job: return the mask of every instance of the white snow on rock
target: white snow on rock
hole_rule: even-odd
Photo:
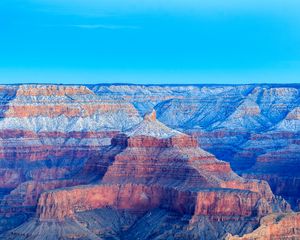
[[[291,111],[286,117],[286,118],[279,123],[275,129],[275,130],[282,131],[288,131],[299,132],[300,130],[300,107],[297,107]]]
[[[127,136],[149,136],[157,138],[169,138],[176,135],[184,135],[184,133],[182,133],[176,130],[170,128],[165,125],[156,119],[156,113],[154,109],[150,114],[146,114],[143,121],[137,125],[130,129],[125,132]]]
[[[142,120],[138,112],[132,104],[119,100],[112,101],[108,99],[103,99],[85,86],[66,86],[44,85],[23,85],[16,89],[12,97],[7,102],[2,114],[4,117],[0,119],[0,129],[10,129],[27,130],[37,132],[50,132],[57,131],[61,132],[84,131],[121,131],[137,124]],[[27,117],[8,116],[15,106],[38,106],[49,106],[54,108],[58,106],[64,106],[66,110],[74,110],[78,111],[78,115],[72,117],[68,116],[63,113],[59,116],[51,117],[51,111]],[[87,114],[87,109],[96,107],[95,113]],[[7,94],[8,89],[4,89],[3,92]],[[110,108],[114,110],[105,110],[105,107]]]

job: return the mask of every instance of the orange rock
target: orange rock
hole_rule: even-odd
[[[86,164],[85,172],[97,170],[102,171],[105,164],[107,169],[100,183],[95,185],[87,185],[42,193],[39,200],[37,213],[40,220],[57,219],[61,221],[66,217],[73,217],[77,211],[85,211],[109,206],[118,209],[125,209],[137,212],[145,212],[154,208],[165,208],[179,213],[200,216],[214,216],[218,219],[224,217],[230,218],[241,217],[261,217],[272,212],[272,204],[277,204],[269,187],[265,182],[245,180],[234,174],[231,170],[229,164],[216,159],[210,154],[197,147],[197,141],[192,137],[181,134],[168,138],[158,138],[146,136],[136,136],[128,137],[122,134],[112,139],[112,144],[106,151],[107,155],[99,156],[102,161],[97,166],[97,158],[92,159]]]
[[[245,235],[241,237],[228,235],[226,240],[283,240],[300,239],[300,213],[291,213],[289,214],[274,214],[266,217],[261,220],[260,227],[251,233]]]
[[[147,114],[144,116],[144,120],[151,121],[155,121],[156,119],[156,112],[154,109],[151,113]]]
[[[71,86],[51,85],[44,86],[42,85],[35,85],[29,86],[20,86],[18,90],[17,91],[17,96],[42,96],[40,95],[47,96],[53,96],[53,95],[57,96],[74,95],[78,95],[91,94],[91,92],[88,88],[83,86],[77,87]]]
[[[257,207],[258,202],[261,198],[260,194],[253,192],[247,191],[229,190],[225,191],[224,189],[219,191],[204,191],[198,193],[196,207],[195,211],[195,215],[220,216],[251,216],[256,215]],[[271,209],[267,209],[269,210],[265,214],[271,213]]]
[[[58,104],[52,105],[54,104],[49,103],[49,105],[16,105],[10,106],[7,110],[4,115],[6,118],[11,117],[17,118],[34,117],[42,116],[49,117],[53,118],[58,116],[63,115],[67,117],[86,117],[94,115],[96,113],[119,111],[121,109],[127,110],[129,114],[134,115],[136,114],[136,110],[130,105],[125,103],[123,104],[109,104],[101,103],[103,104],[98,104],[86,102],[82,102],[81,104]]]

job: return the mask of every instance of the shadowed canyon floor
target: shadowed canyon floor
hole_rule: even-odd
[[[0,153],[0,227],[1,239],[218,239],[226,238],[240,239],[291,239],[299,237],[299,224],[298,215],[291,212],[288,201],[295,211],[299,206],[299,171],[300,87],[296,85],[183,86],[96,85],[92,86],[35,85],[1,86]],[[266,180],[272,188],[266,182],[254,179]],[[239,174],[232,172],[231,167]]]

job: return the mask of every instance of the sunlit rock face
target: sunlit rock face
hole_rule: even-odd
[[[217,234],[211,239],[218,239],[228,232],[241,235],[252,231],[261,216],[279,209],[288,209],[275,199],[266,183],[247,179],[260,179],[268,182],[274,194],[281,196],[290,203],[294,210],[299,209],[300,197],[299,147],[300,141],[299,127],[300,85],[250,85],[220,86],[204,85],[192,86],[90,85],[86,86],[42,85],[12,85],[0,87],[0,233],[17,226],[38,212],[46,221],[48,212],[53,217],[62,209],[58,203],[56,212],[36,205],[40,202],[51,203],[57,201],[46,193],[51,190],[72,187],[77,191],[77,185],[97,184],[94,190],[96,199],[108,190],[120,195],[111,195],[104,206],[100,201],[85,202],[81,199],[85,196],[92,198],[89,191],[78,194],[78,201],[83,201],[87,207],[82,209],[66,197],[66,210],[71,214],[60,213],[59,219],[82,219],[84,215],[101,217],[100,226],[85,222],[90,228],[74,233],[78,226],[72,222],[64,223],[74,230],[66,233],[65,237],[84,236],[97,239],[106,230],[102,221],[113,221],[105,216],[108,212],[123,222],[113,231],[116,238],[120,233],[129,239],[159,237],[164,239],[177,233],[177,239],[194,239],[200,231],[205,240],[218,228]],[[31,224],[22,226],[19,233],[29,231]],[[54,224],[50,229],[61,232],[62,226]],[[133,200],[127,205],[118,199],[128,199],[131,195]],[[219,191],[199,191],[203,188],[208,189],[215,188]],[[123,230],[134,222],[134,227],[129,231]],[[152,200],[148,200],[152,192],[158,192]],[[167,226],[171,231],[159,232]],[[171,225],[167,219],[172,219],[176,224]],[[68,211],[69,205],[76,208]],[[232,213],[232,208],[241,214]],[[156,227],[146,228],[150,224]],[[227,222],[225,229],[223,221]],[[67,191],[71,199],[72,194]]]
[[[226,238],[226,240],[252,240],[254,239],[267,240],[271,239],[278,240],[299,239],[300,235],[300,216],[299,212],[294,214],[273,214],[262,219],[259,227],[253,233],[246,234],[241,237],[229,235]]]
[[[119,101],[104,100],[85,86],[39,85],[21,85],[19,86],[1,86],[0,91],[1,103],[0,140],[0,213],[5,216],[11,216],[25,213],[30,215],[34,213],[39,195],[44,191],[57,188],[71,186],[86,182],[86,179],[74,180],[74,176],[80,172],[87,160],[98,155],[100,147],[110,144],[111,138],[121,131],[140,122],[141,118],[132,104]]]
[[[108,162],[105,174],[96,183],[46,191],[39,198],[37,210],[38,226],[48,221],[65,222],[69,219],[75,222],[78,220],[78,213],[96,210],[109,207],[119,211],[126,211],[141,218],[157,208],[182,216],[187,216],[190,220],[183,225],[183,232],[188,240],[188,228],[200,228],[194,237],[200,236],[202,229],[212,239],[217,239],[224,236],[227,232],[237,234],[248,232],[254,229],[260,218],[273,212],[289,211],[289,206],[285,201],[274,196],[266,182],[255,180],[245,180],[233,172],[227,162],[219,161],[211,154],[199,148],[196,139],[186,134],[170,129],[155,118],[155,111],[145,116],[144,120],[136,126],[113,138],[110,146],[106,147],[106,151]],[[93,163],[87,162],[85,173],[94,172],[98,167],[94,158]],[[203,219],[216,229],[197,226]],[[224,228],[216,227],[221,220]],[[234,221],[239,227],[231,229]],[[138,234],[144,229],[139,229],[133,234]],[[247,227],[243,227],[245,221],[249,221]],[[106,162],[99,158],[98,164]],[[153,134],[148,136],[149,131]]]
[[[136,107],[140,113],[144,114],[155,108],[159,120],[171,128],[189,133],[198,138],[200,146],[220,159],[230,162],[232,168],[240,174],[249,177],[253,177],[268,180],[274,193],[285,196],[296,210],[299,203],[298,184],[299,178],[299,149],[300,138],[299,124],[300,86],[296,84],[284,85],[274,85],[262,84],[260,85],[236,85],[232,86],[212,85],[186,86],[140,86],[132,85],[120,86],[103,85],[89,86],[93,91],[102,96],[112,95],[117,99],[125,99]],[[260,164],[261,159],[265,159],[270,156],[275,156],[276,160],[270,157],[270,164]],[[289,190],[283,187],[283,183],[290,185]],[[282,163],[286,167],[279,167]]]

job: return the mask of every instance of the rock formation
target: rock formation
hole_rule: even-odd
[[[260,227],[251,233],[246,234],[241,237],[229,235],[226,238],[226,240],[268,240],[270,239],[275,240],[279,240],[300,239],[300,216],[299,212],[294,214],[273,214],[265,217],[261,220]]]
[[[300,142],[299,127],[300,85],[265,85],[215,86],[202,85],[194,86],[90,85],[86,86],[42,85],[18,85],[0,86],[0,234],[19,225],[37,212],[43,221],[37,219],[29,220],[26,230],[32,223],[39,226],[38,232],[46,226],[47,214],[57,216],[73,229],[78,227],[76,221],[84,222],[84,230],[74,234],[66,233],[67,237],[86,236],[99,238],[106,232],[102,222],[89,229],[93,223],[85,220],[83,216],[96,216],[109,222],[104,215],[108,212],[125,222],[112,231],[111,236],[118,238],[121,234],[130,239],[141,238],[166,238],[176,232],[178,239],[194,239],[200,231],[204,239],[217,239],[228,232],[241,235],[251,232],[263,215],[286,208],[281,200],[273,196],[266,182],[249,179],[259,179],[267,181],[275,195],[279,195],[289,202],[296,211],[300,206],[299,146]],[[56,210],[37,206],[38,202],[51,203],[52,196],[60,195],[62,187],[66,195],[72,198],[72,192],[82,188],[83,194],[89,195],[89,191],[83,192],[91,186],[96,198],[110,189],[119,193],[111,196],[103,206],[102,201],[84,202],[78,192],[78,198],[63,200],[67,207],[60,213],[60,203],[55,201]],[[52,223],[52,229],[62,232],[62,225]],[[88,209],[76,210],[81,208],[75,201],[83,201]],[[128,205],[119,200],[131,198],[135,201]],[[24,233],[24,224],[15,233]],[[232,172],[230,166],[239,174],[242,178]],[[164,198],[151,194],[159,192]],[[87,183],[87,187],[76,187]],[[205,202],[196,199],[210,199]],[[231,207],[222,210],[226,204]],[[124,194],[130,190],[132,195]],[[140,206],[144,212],[134,206]],[[142,120],[144,114],[148,115]]]
[[[284,201],[275,197],[265,182],[254,180],[245,180],[234,173],[227,162],[219,161],[212,155],[198,147],[197,140],[190,136],[165,126],[155,118],[156,114],[153,112],[145,116],[144,120],[136,126],[113,138],[112,145],[108,147],[106,152],[109,156],[105,174],[99,177],[99,183],[46,191],[40,195],[37,208],[38,226],[48,221],[58,221],[65,222],[71,219],[76,222],[78,213],[110,207],[119,211],[127,211],[142,216],[156,209],[162,209],[182,216],[186,215],[190,217],[189,223],[184,225],[184,229],[196,227],[200,229],[193,234],[200,236],[203,230],[212,239],[216,239],[224,236],[228,231],[233,234],[247,232],[254,229],[260,218],[275,211],[288,211],[289,207]],[[219,221],[223,222],[224,227],[213,230],[203,226],[198,225],[202,218],[211,225],[216,225]],[[250,222],[246,229],[241,226],[232,230],[232,222],[241,223],[246,219]],[[94,160],[85,170],[95,172],[98,167]],[[114,148],[121,150],[116,155]],[[99,164],[103,163],[99,157]]]
[[[86,161],[99,153],[99,148],[110,144],[110,139],[118,133],[124,127],[132,126],[140,122],[140,117],[136,109],[129,103],[102,99],[88,88],[84,86],[40,85],[1,86],[0,93],[1,104],[0,113],[1,117],[0,122],[0,220],[12,222],[10,217],[20,218],[25,213],[29,216],[34,214],[39,195],[44,191],[61,187],[72,186],[85,183],[85,179],[76,180],[74,176],[81,171]]]

